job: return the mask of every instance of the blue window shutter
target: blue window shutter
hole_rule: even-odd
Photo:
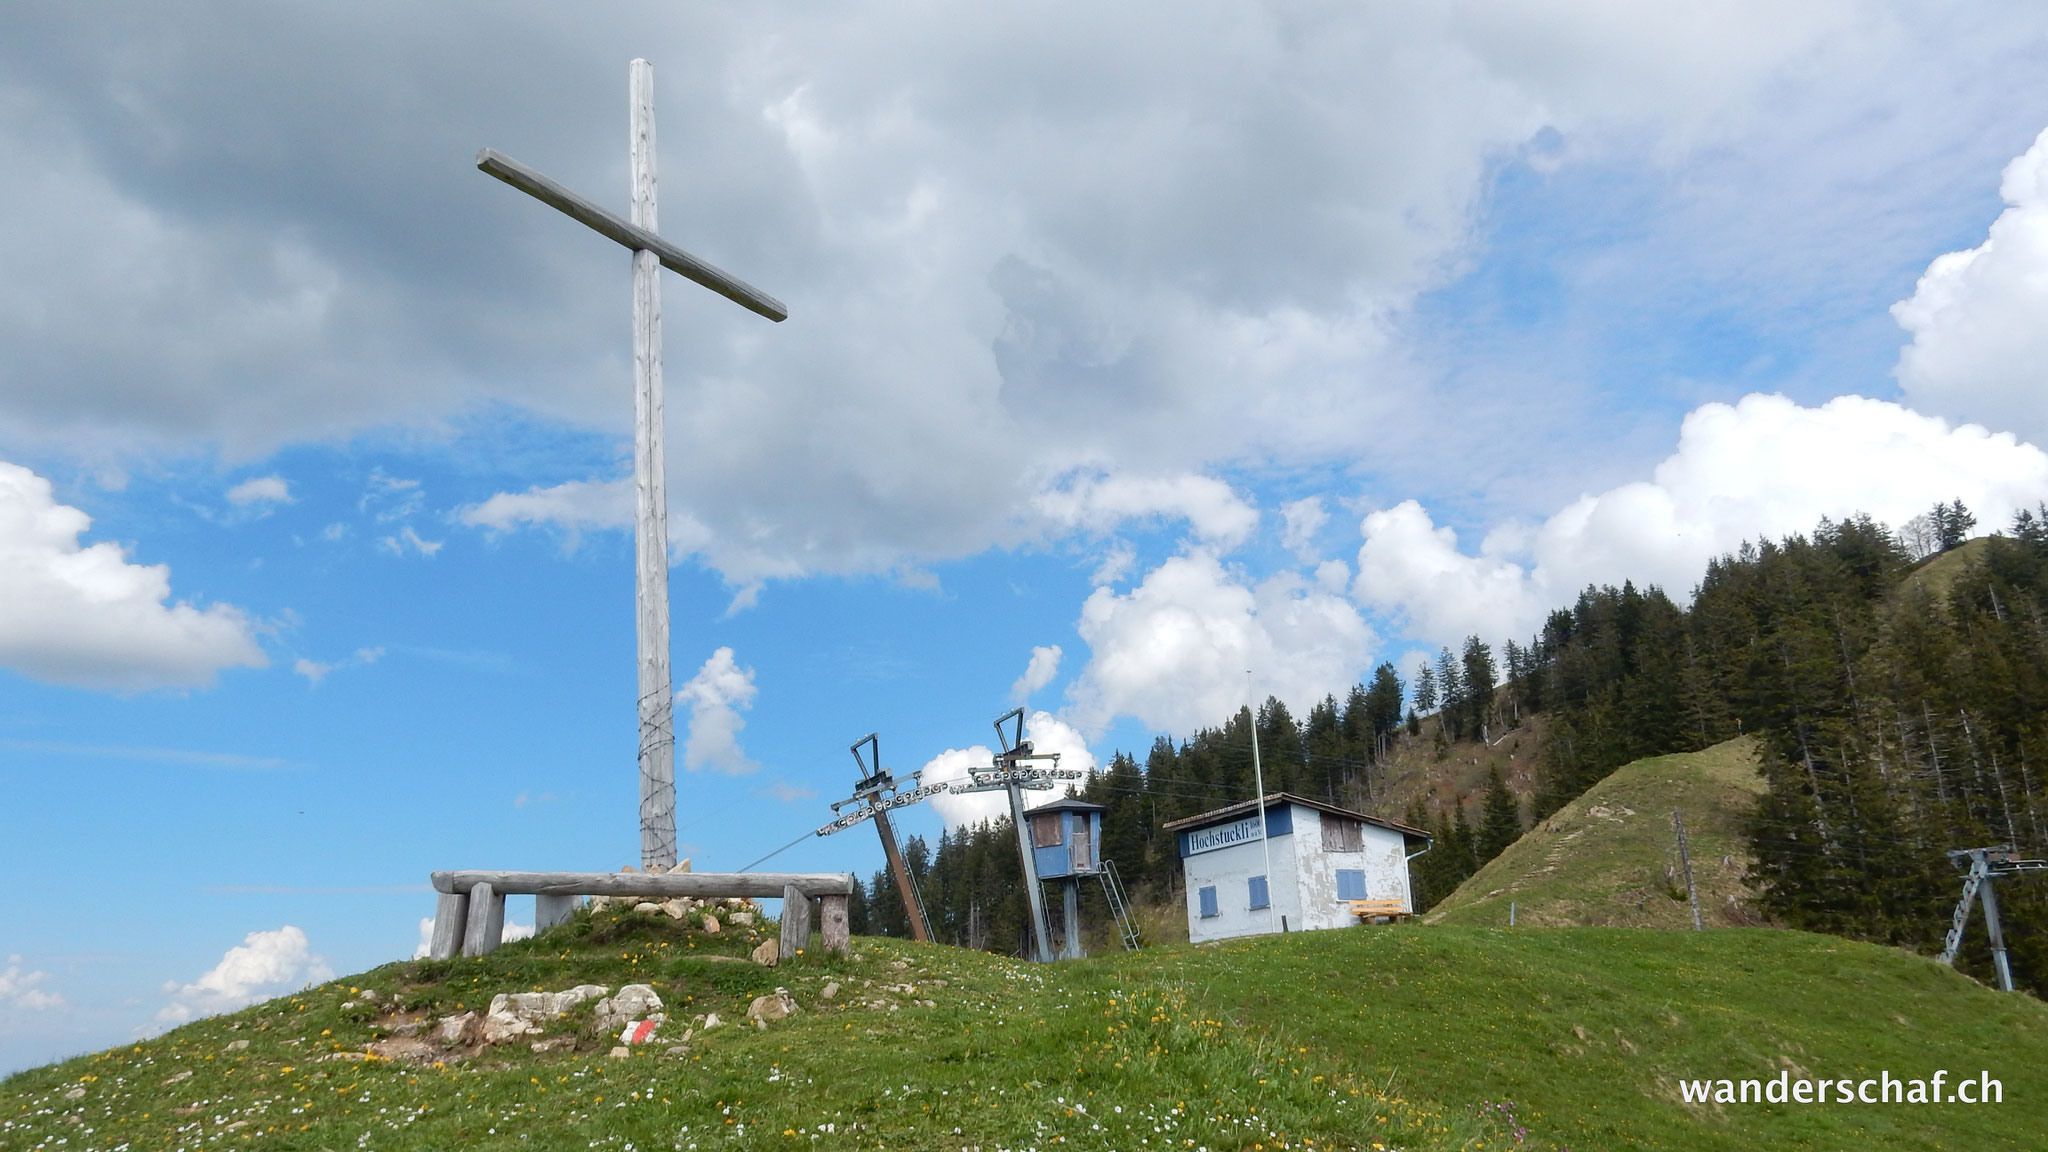
[[[1337,889],[1337,898],[1341,900],[1367,899],[1367,892],[1363,870],[1345,869],[1337,869],[1336,873]]]
[[[1249,894],[1250,900],[1249,907],[1253,909],[1261,909],[1269,906],[1268,884],[1266,876],[1256,876],[1249,879]]]
[[[1200,917],[1207,918],[1219,916],[1216,887],[1212,886],[1202,886],[1198,892]]]

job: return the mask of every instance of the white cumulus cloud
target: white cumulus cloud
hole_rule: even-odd
[[[1026,702],[1031,694],[1046,686],[1057,674],[1062,656],[1062,649],[1058,645],[1034,647],[1025,671],[1011,687],[1011,697],[1013,702],[1021,705]]]
[[[1938,256],[1919,280],[1913,296],[1893,306],[1892,315],[1912,336],[1895,369],[1909,403],[1919,409],[2014,432],[2036,443],[2048,442],[2048,130],[2044,130],[2025,153],[2013,160],[2004,171],[1999,192],[2007,205],[1979,247]]]
[[[1038,754],[1058,754],[1057,768],[1085,773],[1079,780],[1061,781],[1052,790],[1027,790],[1023,798],[1026,809],[1062,796],[1068,784],[1080,784],[1100,766],[1084,735],[1074,726],[1041,709],[1027,714],[1024,736]],[[958,827],[1010,814],[1006,790],[960,794],[946,793],[933,798],[931,804],[948,827]],[[926,763],[920,773],[920,785],[967,781],[969,767],[987,767],[993,764],[993,750],[982,744],[962,749],[948,749]]]
[[[197,1018],[234,1010],[259,1001],[332,979],[333,973],[324,959],[311,951],[304,931],[288,924],[278,929],[251,931],[242,944],[228,948],[218,964],[191,983],[180,985],[174,980],[163,987],[173,997],[156,1016],[158,1023],[173,1026]]]
[[[691,771],[707,769],[730,774],[748,774],[760,767],[741,750],[738,736],[745,723],[741,713],[750,707],[757,692],[753,670],[737,666],[731,647],[720,647],[708,658],[696,674],[676,690],[676,701],[688,709],[689,717],[683,750],[684,766]]]
[[[224,496],[230,504],[239,507],[270,503],[293,503],[287,481],[276,474],[246,480],[228,489]]]
[[[572,541],[583,530],[629,528],[633,520],[634,487],[631,478],[608,481],[571,481],[551,486],[535,486],[522,493],[497,493],[480,504],[460,510],[456,518],[462,523],[500,533],[524,526],[548,526],[566,532]]]
[[[92,523],[84,511],[55,502],[49,482],[24,467],[0,461],[0,663],[39,680],[90,688],[126,691],[209,685],[223,668],[266,666],[267,658],[255,640],[253,623],[237,608],[222,603],[200,608],[184,602],[171,604],[168,566],[131,564],[120,545],[104,542],[81,547],[79,537]]]
[[[1100,586],[1085,600],[1077,630],[1090,647],[1089,663],[1069,690],[1070,713],[1083,731],[1099,731],[1117,716],[1129,716],[1156,730],[1185,733],[1215,723],[1246,703],[1248,691],[1277,696],[1298,707],[1352,684],[1367,667],[1377,638],[1362,616],[1340,591],[1288,571],[1257,581],[1225,567],[1213,553],[1197,548],[1163,563],[1126,594]]]
[[[1195,537],[1228,551],[1243,542],[1257,526],[1260,514],[1224,482],[1202,475],[1137,476],[1115,474],[1071,476],[1064,484],[1044,490],[1033,500],[1038,513],[1057,527],[1104,534],[1127,522],[1161,519],[1184,520]]]
[[[1883,401],[1847,395],[1810,409],[1777,395],[1751,394],[1734,405],[1715,403],[1695,409],[1682,424],[1677,451],[1658,465],[1651,478],[1581,497],[1543,522],[1522,554],[1515,531],[1495,533],[1476,556],[1464,553],[1451,529],[1436,526],[1413,500],[1364,517],[1354,592],[1361,604],[1404,617],[1409,637],[1430,644],[1454,644],[1467,633],[1498,641],[1532,634],[1547,610],[1568,603],[1586,584],[1655,583],[1682,601],[1702,576],[1708,559],[1735,551],[1744,540],[1810,532],[1822,516],[1841,519],[1861,512],[1894,527],[1938,502],[1962,499],[1987,529],[2003,524],[2018,510],[2048,498],[2048,453],[2009,434],[1950,422]]]
[[[7,966],[0,970],[0,1007],[12,1007],[30,1010],[43,1010],[64,1006],[65,1000],[61,994],[44,991],[39,987],[48,977],[48,973],[40,970],[23,971],[22,956],[14,953],[8,957]]]
[[[1319,497],[1310,496],[1287,503],[1280,510],[1283,520],[1282,543],[1304,563],[1313,562],[1316,557],[1316,537],[1328,521],[1329,515]]]

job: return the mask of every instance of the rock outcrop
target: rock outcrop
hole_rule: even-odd
[[[597,1026],[604,1031],[614,1031],[633,1021],[651,1017],[661,1012],[664,1003],[651,986],[643,984],[632,984],[621,987],[616,995],[600,1000],[597,1005]]]
[[[777,988],[773,994],[753,998],[746,1013],[748,1019],[762,1025],[786,1019],[800,1010],[798,1004],[785,988]]]
[[[484,1018],[482,1037],[485,1043],[500,1043],[543,1030],[547,1022],[566,1014],[584,1002],[604,996],[610,990],[604,986],[585,984],[560,992],[532,992],[501,994],[494,997]]]

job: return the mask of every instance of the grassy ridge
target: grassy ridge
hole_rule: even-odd
[[[1247,1024],[1271,1027],[1288,1042],[1418,1098],[1455,1102],[1512,1101],[1535,1146],[1696,1149],[1817,1148],[1900,1149],[2039,1148],[2048,1124],[2048,1008],[2028,997],[1997,994],[1922,957],[1825,936],[1766,929],[1672,932],[1619,929],[1467,929],[1418,927],[1302,934],[1226,945],[1206,954],[1140,956],[1162,978],[1197,980]],[[2003,1082],[2004,1105],[1687,1106],[1677,1086],[1685,1078],[1767,1078],[1786,1068],[1811,1077],[1875,1076],[1881,1068],[1905,1078],[1986,1070]]]
[[[1701,751],[1648,758],[1625,765],[1535,827],[1463,883],[1424,918],[1433,925],[1506,926],[1512,901],[1517,925],[1691,928],[1691,914],[1685,896],[1671,810],[1684,812],[1692,865],[1704,922],[1710,927],[1754,925],[1743,882],[1751,864],[1742,823],[1765,786],[1757,769],[1753,741],[1742,737]]]
[[[858,959],[807,957],[771,971],[733,958],[749,940],[706,936],[660,918],[603,913],[481,959],[394,964],[234,1014],[189,1024],[157,1039],[22,1073],[0,1084],[0,1149],[267,1147],[339,1149],[724,1148],[1232,1148],[1273,1147],[1450,1149],[1474,1145],[1499,1125],[1488,1118],[1433,1109],[1372,1088],[1334,1061],[1277,1047],[1266,1030],[1197,1011],[1191,983],[1100,961],[1043,967],[942,946],[860,939]],[[616,1059],[588,1004],[548,1030],[571,1047],[537,1054],[522,1041],[424,1063],[360,1058],[360,1052],[402,1020],[478,1008],[494,993],[630,981],[655,984],[674,1019],[657,1042]],[[676,1055],[664,1054],[698,1013],[740,1021],[750,998],[786,986],[804,1010],[763,1030],[733,1025],[695,1034]],[[379,1005],[365,1008],[356,989],[376,989]]]
[[[772,971],[705,954],[743,947],[659,922],[597,919],[475,961],[395,964],[129,1046],[22,1073],[0,1084],[0,1148],[616,1148],[1282,1148],[2025,1148],[2048,1126],[2048,1013],[2033,999],[1997,995],[1915,956],[1806,934],[1758,930],[1682,933],[1597,929],[1364,928],[1142,952],[1041,967],[940,946],[860,939],[860,960],[811,958]],[[676,1018],[665,1039],[618,1060],[584,1013],[549,1028],[572,1047],[544,1053],[506,1044],[437,1065],[357,1059],[393,1006],[364,1007],[349,989],[369,987],[427,1014],[477,1006],[493,992],[634,980],[656,984]],[[1676,1094],[1680,1078],[1769,1076],[1788,1065],[1818,1076],[1989,1071],[2005,1085],[2002,1106],[1686,1106]],[[696,1013],[740,1016],[750,996],[787,986],[805,1011],[766,1030],[732,1026],[696,1035],[674,1057],[661,1054]]]

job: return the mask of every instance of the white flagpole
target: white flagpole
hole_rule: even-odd
[[[1257,721],[1251,671],[1247,669],[1248,699],[1247,708],[1252,746],[1260,832],[1267,888],[1267,917],[1270,931],[1274,917],[1274,883],[1271,869],[1270,840],[1268,833],[1266,804],[1256,727]]]

